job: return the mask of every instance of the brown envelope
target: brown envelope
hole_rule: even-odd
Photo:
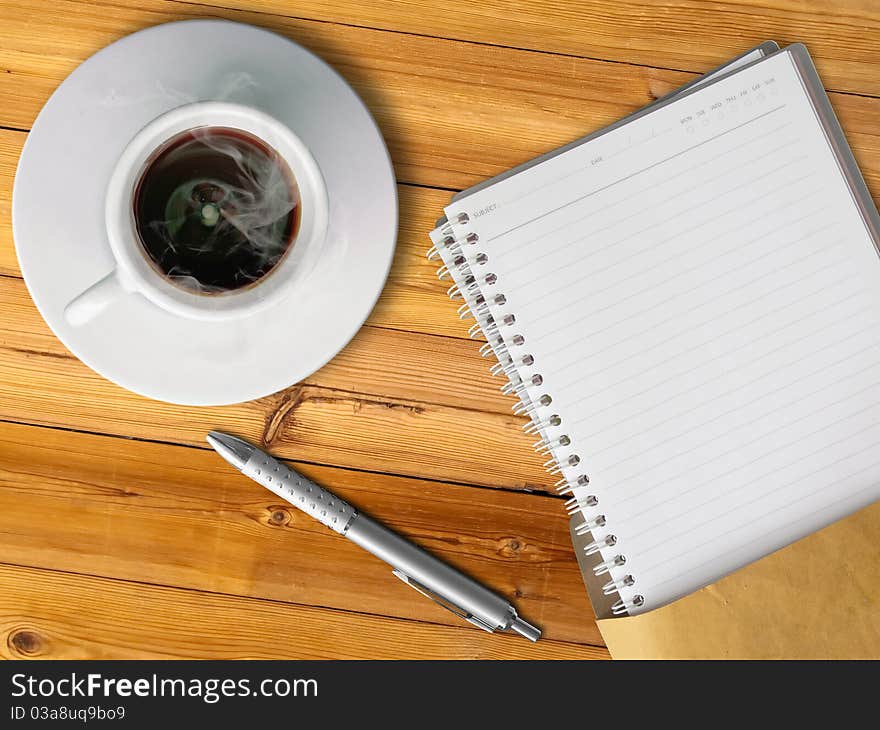
[[[599,627],[613,658],[880,658],[880,502],[750,565],[693,594],[652,612],[632,617],[599,620]]]

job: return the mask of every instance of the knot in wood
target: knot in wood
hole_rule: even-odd
[[[15,653],[25,656],[34,656],[40,653],[43,647],[43,639],[38,633],[30,630],[23,629],[13,631],[9,637],[9,647]]]

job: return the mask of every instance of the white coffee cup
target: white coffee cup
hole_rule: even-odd
[[[65,317],[72,326],[83,325],[123,296],[138,293],[154,304],[178,316],[202,320],[222,320],[246,316],[269,306],[291,293],[315,266],[326,236],[329,208],[325,183],[317,164],[308,149],[290,129],[269,115],[247,106],[223,102],[196,102],[176,108],[156,118],[139,131],[124,149],[111,176],[106,195],[105,214],[108,243],[116,263],[115,269],[75,297],[65,308]],[[138,236],[134,208],[135,188],[152,155],[168,141],[184,132],[205,127],[220,127],[241,130],[261,140],[286,162],[295,179],[299,191],[300,220],[295,239],[288,251],[268,274],[250,286],[217,294],[200,294],[177,285],[161,274],[150,262]]]

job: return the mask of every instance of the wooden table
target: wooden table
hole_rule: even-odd
[[[870,0],[837,3],[793,0],[612,2],[372,0],[210,0],[183,2],[175,0],[0,0],[0,634],[0,657],[400,658],[607,658],[576,568],[560,501],[503,396],[424,256],[427,230],[453,192],[608,123],[765,39],[807,42],[872,189],[880,191],[880,3]],[[222,408],[186,408],[140,398],[100,378],[70,355],[41,320],[21,280],[12,242],[10,211],[13,173],[29,127],[51,92],[85,57],[126,34],[161,22],[200,17],[227,18],[273,29],[315,51],[351,82],[375,114],[393,154],[399,184],[401,227],[395,264],[383,296],[364,329],[342,354],[302,383],[258,401]],[[261,442],[314,478],[514,600],[524,616],[545,628],[545,639],[533,645],[515,636],[483,634],[393,580],[387,568],[234,472],[205,446],[203,434],[217,426]]]

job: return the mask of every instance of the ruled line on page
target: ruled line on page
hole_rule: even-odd
[[[618,307],[622,303],[637,296],[647,293],[655,288],[656,287],[647,287],[640,291],[615,300],[598,310],[592,310],[581,315],[572,320],[563,320],[555,329],[549,330],[542,330],[542,334],[536,341],[540,342],[548,339],[559,332],[566,330],[573,325],[581,322],[585,320],[593,319],[600,313]],[[708,263],[711,263],[734,251],[740,251],[745,247],[753,243],[763,240],[774,233],[789,227],[795,223],[803,222],[814,215],[818,214],[818,210],[805,215],[800,218],[782,225],[775,229],[770,233],[765,234],[750,240],[746,243],[730,249],[726,249],[719,255],[689,269],[679,272],[680,275],[697,271]],[[655,307],[661,304],[691,293],[699,288],[716,279],[702,281],[691,289],[679,292],[665,300],[658,302],[652,302],[650,306]],[[796,245],[803,242],[806,238],[834,227],[834,222],[825,226],[819,228],[792,242],[788,245]],[[653,251],[665,243],[678,240],[680,234],[676,234],[666,239],[659,241],[647,249]],[[585,337],[593,336],[618,325],[635,316],[641,316],[637,314],[617,321],[613,324]],[[718,221],[717,219],[726,215],[738,212],[739,206],[738,206],[721,215],[706,222],[702,225],[709,225]],[[567,298],[567,303],[574,312],[574,305],[578,304],[586,299],[590,298],[590,294],[586,296],[572,300]],[[645,273],[641,270],[632,276],[614,283],[613,287],[609,286],[607,290],[618,287],[622,283],[636,276]],[[716,239],[739,232],[740,229],[730,229],[730,233],[716,237]],[[625,259],[613,265],[629,263],[632,259]],[[780,249],[775,249],[766,255],[772,255],[779,252]],[[728,275],[739,269],[730,269],[725,273]],[[758,259],[747,262],[742,266],[748,265],[763,257],[758,257]],[[674,280],[675,276],[666,279],[663,283],[668,283],[670,278]],[[695,230],[700,226],[688,230],[688,232]],[[639,254],[635,254],[632,258],[638,258]],[[603,273],[611,267],[606,267]],[[549,352],[555,354],[558,350]],[[751,281],[743,285],[748,285]],[[812,194],[808,196],[812,198]]]
[[[773,456],[787,448],[796,445],[806,438],[817,435],[849,420],[853,417],[876,408],[880,404],[879,400],[871,402],[857,411],[845,415],[811,432],[801,435],[781,446],[775,445],[769,450],[747,462],[740,463],[728,471],[693,485],[686,489],[676,491],[677,497],[683,497],[757,463],[768,456]],[[654,485],[651,489],[628,495],[617,502],[617,507],[633,500],[640,499],[651,493],[664,484],[678,480],[689,475],[692,470],[713,463],[724,456],[744,450],[748,446],[765,440],[769,435],[786,429],[817,414],[822,409],[816,409],[801,417],[784,423],[754,439],[740,443],[733,449],[715,454],[711,460],[694,465],[687,471],[678,474]],[[822,408],[829,409],[835,405],[849,401],[856,396],[877,387],[875,383]],[[798,463],[800,457],[763,474],[759,478],[764,478]],[[652,507],[648,507],[638,512],[628,514],[627,519],[634,519],[652,511]],[[850,440],[848,437],[835,441],[826,443],[823,449]],[[679,515],[683,515],[710,502],[705,502]],[[660,462],[655,468],[661,468],[664,462]],[[635,539],[641,532],[629,536]],[[876,367],[880,362],[875,360],[872,364]],[[878,424],[871,424],[872,429]]]
[[[723,360],[740,351],[740,346],[705,360],[697,360],[690,362],[684,370],[680,370],[657,382],[653,382],[647,387],[610,404],[599,410],[593,411],[591,418],[573,421],[575,425],[582,423],[586,420],[595,420],[604,413],[616,410],[620,405],[640,396],[648,394],[676,381],[686,378],[696,372],[705,370],[707,366],[717,361]],[[807,333],[802,336],[771,349],[762,351],[760,355],[749,359],[750,366],[791,346],[815,337],[817,333],[825,329],[819,329],[812,333]],[[628,376],[612,384],[605,386],[605,390],[610,390],[630,381],[638,381],[647,371]],[[775,336],[779,337],[781,333],[803,323],[810,316],[803,316],[774,331]],[[691,390],[705,386],[725,376],[723,371],[715,378],[702,381],[696,385],[691,382],[691,387],[676,395],[683,395]],[[679,354],[667,360],[679,359]],[[613,424],[618,427],[626,420]],[[570,406],[578,404],[571,402]]]
[[[516,274],[523,272],[532,296],[518,299],[520,306],[525,307],[544,300],[544,292],[537,284],[545,279],[571,269],[626,242],[648,233],[661,226],[693,212],[693,207],[688,207],[625,236],[603,245],[591,248],[589,252],[572,261],[543,273],[536,274],[534,267],[536,263],[544,259],[542,254],[531,261],[531,268],[524,265],[510,270],[505,270],[505,282],[511,288],[516,287],[519,278]],[[628,262],[644,253],[655,251],[658,246],[680,238],[682,231],[678,231],[671,236],[652,243],[627,257],[615,259],[602,268],[591,270],[591,280],[607,270]],[[819,188],[807,193],[798,193],[788,201],[771,208],[739,225],[746,227],[774,213],[777,209],[784,210],[790,205],[797,204],[803,197],[810,197],[820,192]],[[599,234],[620,225],[622,221],[617,219],[609,225],[591,232],[585,236],[568,243],[581,243],[589,239],[600,238]],[[739,232],[740,228],[729,228],[717,235],[717,239],[727,237]],[[683,232],[689,232],[714,222],[716,218],[711,217]],[[812,178],[810,174],[792,182],[788,185],[793,189]],[[744,189],[749,186],[743,186],[720,193],[714,200],[716,201],[728,193]],[[640,209],[639,214],[643,215],[650,212],[653,206]],[[746,204],[760,201],[765,194],[760,194]],[[573,281],[561,288],[565,291],[579,282]],[[727,212],[737,212],[743,203],[739,203]],[[567,246],[558,249],[563,251]]]
[[[729,530],[715,534],[713,538],[698,545],[689,547],[686,552],[671,556],[644,568],[645,574],[650,575],[651,571],[664,565],[676,562],[687,554],[713,543],[749,526],[740,524]],[[880,460],[868,464],[863,468],[832,481],[824,483],[821,487],[802,495],[803,500],[850,480],[855,476],[877,469],[880,465]],[[833,500],[814,511],[802,516],[798,521],[806,521],[811,517],[829,510],[831,506],[848,500],[872,490],[876,490],[876,486],[872,485],[849,494],[838,500]],[[833,463],[826,466],[823,470],[835,466],[853,457],[880,447],[880,440],[857,452],[849,454]],[[710,521],[716,522],[727,517],[734,512],[747,508],[760,501],[764,494],[742,504]],[[717,558],[713,558],[708,561],[694,565],[687,571],[677,573],[667,580],[655,583],[653,587],[658,587],[668,582],[700,568]],[[788,504],[760,513],[756,520],[765,519],[775,514],[789,509]],[[797,484],[797,479],[773,490],[777,491]]]
[[[695,207],[694,201],[688,201],[683,208],[658,221],[652,221],[649,225],[622,238],[598,248],[593,248],[585,255],[577,259],[575,263],[579,264],[617,246],[621,243],[635,238],[686,215],[692,214]],[[512,283],[515,279],[515,274],[522,270],[531,271],[537,262],[553,256],[558,257],[559,252],[596,236],[599,232],[613,228],[623,222],[619,219],[607,227],[570,240],[557,248],[532,257],[521,265],[506,270],[505,280]],[[806,160],[806,155],[801,155],[782,164],[760,175],[754,176],[747,181],[729,188],[716,194],[714,198],[696,204],[702,207],[707,207],[730,194],[753,186],[758,182],[770,177],[782,170]],[[533,284],[568,267],[572,264],[568,262],[528,280]],[[646,214],[658,206],[648,206],[639,210],[640,215]],[[741,209],[741,202],[727,213],[734,212]],[[643,248],[639,253],[653,249],[656,244]],[[702,181],[699,187],[703,187],[717,177],[708,181]],[[712,218],[697,226],[712,223]],[[806,175],[803,179],[807,179],[810,175]]]
[[[830,228],[835,224],[831,224],[816,230],[806,236],[792,241],[778,249],[772,249],[748,261],[743,264],[704,281],[686,292],[691,292],[698,288],[726,278],[732,273],[754,264],[763,259],[802,243],[804,239],[814,234]],[[772,230],[750,240],[744,244],[739,244],[725,251],[709,261],[714,262],[734,252],[738,252],[754,243],[761,241],[779,231],[788,227],[791,222],[787,222]],[[560,373],[570,369],[574,366],[584,364],[580,358],[568,362],[554,368],[555,383],[557,387],[566,387],[573,382],[558,381]],[[822,212],[825,208],[819,208],[808,214],[800,217],[794,222],[802,222]],[[691,269],[685,269],[677,275],[663,280],[667,284],[679,275],[683,276],[695,272],[699,267],[695,267]],[[652,288],[646,288],[631,295],[621,298],[618,302],[624,302],[636,296],[647,294]],[[682,296],[679,292],[665,299],[654,303],[655,307],[668,303]],[[597,314],[617,306],[616,302],[593,312]],[[640,354],[651,351],[663,343],[640,350]],[[603,365],[603,369],[622,363],[622,359],[611,365]],[[632,338],[624,338],[617,343],[624,344]],[[590,375],[583,373],[576,379],[580,380]],[[668,359],[659,363],[663,365]],[[602,351],[596,351],[593,356]]]
[[[780,105],[713,136],[641,169],[629,174],[579,197],[569,202],[536,216],[531,219],[487,239],[489,241],[505,236],[515,230],[535,221],[553,214],[573,204],[583,200],[602,191],[626,181],[712,142],[776,112],[786,107],[784,103]]]
[[[760,403],[767,403],[781,394],[804,384],[819,376],[848,364],[850,358],[844,357],[823,365],[797,378],[756,394],[751,400],[741,402],[725,411],[713,412],[713,417],[696,423],[691,423],[684,430],[653,444],[647,451],[653,451],[664,445],[705,428],[720,420]],[[680,420],[683,414],[675,413],[662,420],[653,423],[625,436],[619,436],[618,440],[605,447],[591,452],[591,460],[598,461],[601,455],[621,446],[648,431],[655,431],[660,427]],[[678,458],[690,452],[686,450],[651,465],[640,465],[635,472],[618,474],[620,464],[643,458],[644,452],[630,452],[629,457],[616,462],[604,465],[605,470],[616,472],[619,485],[624,479],[632,479],[647,468],[653,469],[671,458]],[[771,370],[762,373],[750,381],[718,394],[715,400],[727,398],[773,376],[775,371]],[[815,355],[852,340],[870,331],[870,327],[865,327],[854,333],[830,343],[824,348],[813,353]],[[787,401],[788,406],[796,405],[811,395],[815,396],[828,388],[837,386],[838,382],[833,380],[810,393]],[[848,378],[866,374],[870,368],[864,367],[844,377]],[[775,408],[768,411],[758,411],[764,417],[775,414]],[[860,355],[871,349],[875,345],[870,345],[855,354]],[[613,427],[632,420],[632,418],[626,418],[611,426]],[[670,397],[668,401],[676,401],[677,397]],[[590,435],[584,439],[589,442]]]
[[[801,223],[825,211],[827,206],[823,205],[817,208],[813,208],[807,213],[785,221],[776,227],[749,239],[744,243],[738,242],[722,251],[717,258],[709,259],[710,263],[718,259],[762,241],[769,236],[796,224]],[[717,236],[716,240],[724,239],[739,233],[744,229],[762,221],[766,218],[777,214],[804,200],[809,200],[821,192],[821,188],[817,188],[808,193],[802,194],[798,193],[793,198],[750,219],[740,228],[729,228]],[[567,290],[562,290],[558,295],[568,307],[573,307],[589,298],[589,295],[572,300]],[[603,289],[591,290],[590,295],[597,297],[614,289],[631,277],[613,282]],[[591,310],[591,317],[617,305],[613,302],[597,310]],[[518,306],[524,308],[535,301],[525,301],[517,299]],[[545,355],[552,355],[569,348],[562,347],[555,350],[545,351]],[[562,369],[573,364],[580,363],[578,359],[567,362]],[[548,298],[545,293],[538,301],[543,301]],[[645,270],[641,270],[634,275],[644,274]],[[626,297],[616,301],[626,301]],[[541,319],[537,319],[535,323],[540,323]],[[547,332],[542,336],[546,340]],[[677,272],[673,278],[682,272]]]
[[[628,494],[626,498],[622,499],[621,503],[641,497],[657,488],[689,474],[694,469],[711,463],[722,455],[729,453],[735,453],[733,450],[726,452],[713,452],[712,457],[706,461],[691,465],[688,469],[673,475],[668,475],[661,481],[652,481],[651,486],[638,493]],[[641,469],[637,472],[633,472],[626,476],[621,476],[616,482],[617,487],[621,488],[632,480],[637,479],[641,474]],[[864,334],[865,329],[830,343],[826,350]],[[774,371],[764,372],[753,381],[745,385],[753,385],[755,381],[764,380],[768,375],[772,375]],[[877,347],[876,342],[860,350],[857,354],[861,354]],[[670,459],[666,459],[653,465],[651,469],[659,469]],[[850,358],[842,358],[833,364],[833,368],[846,362]],[[765,397],[791,385],[787,384],[765,395]],[[741,386],[724,394],[728,395],[741,389],[746,386]],[[829,371],[830,367],[820,368],[820,372]],[[739,444],[740,450],[744,444]]]
[[[704,187],[710,183],[730,176],[731,173],[759,162],[764,162],[769,156],[777,153],[796,143],[798,140],[791,140],[790,144],[781,145],[760,159],[750,159],[738,166],[723,171],[714,177],[702,179],[695,185],[680,191],[675,191],[668,197],[639,208],[639,215],[645,215],[674,199]],[[571,239],[556,248],[544,250],[530,258],[530,265],[547,258],[557,256],[561,252],[574,245],[596,237],[600,234],[625,222],[626,218],[618,218],[603,228],[591,230],[588,234]],[[659,221],[652,221],[651,225],[636,232],[621,240],[627,240],[675,219],[693,210],[694,205],[692,201],[688,201],[683,209]],[[619,242],[615,242],[596,249],[591,249],[587,255],[578,260],[579,262],[604,252]],[[764,175],[751,179],[758,180],[799,161],[803,161],[806,157],[802,154],[800,157],[782,164],[777,168]],[[740,185],[718,193],[716,199],[746,186]],[[508,270],[507,276],[512,277],[519,269],[513,268]],[[626,201],[632,205],[637,196],[627,196]],[[554,269],[538,278],[555,273],[559,270]],[[506,246],[501,251],[501,255],[505,256]],[[540,279],[531,279],[532,283]],[[714,202],[710,200],[703,204]]]
[[[661,137],[669,132],[673,131],[673,127],[667,127],[659,132],[644,138],[635,142],[631,142],[625,147],[607,155],[603,154],[603,158],[607,160],[617,156],[637,149],[641,146],[650,142],[655,142]],[[581,166],[574,169],[546,183],[545,187],[549,187],[569,179],[574,176],[583,172],[585,168]],[[506,199],[502,202],[506,207],[518,202],[531,195],[532,191],[526,191],[514,197]],[[586,142],[583,144],[598,143],[604,141],[600,137]]]
[[[652,405],[651,409],[655,409],[674,401],[679,400],[686,391],[679,391]],[[598,415],[614,408],[605,408],[600,411],[596,411],[580,419],[575,419],[574,424],[597,420]],[[727,374],[721,373],[712,378],[693,385],[689,390],[693,390],[724,378]],[[736,392],[747,386],[751,385],[767,375],[762,376],[723,393],[719,397]],[[822,290],[820,289],[807,294],[786,306],[792,306],[812,297]],[[633,418],[628,417],[611,424],[603,424],[603,429],[615,428]],[[841,342],[833,342],[815,350],[813,354],[823,351]],[[592,436],[598,435],[597,431],[584,437],[588,439]],[[771,312],[759,318],[760,320],[777,312]],[[852,337],[847,337],[842,341],[848,341]],[[751,361],[760,361],[757,357]],[[742,329],[741,325],[735,329]],[[645,417],[643,411],[641,417]],[[870,330],[870,326],[865,329]]]
[[[755,343],[771,337],[777,337],[782,333],[838,306],[852,301],[858,297],[861,292],[857,292],[845,296],[829,304],[824,305],[812,310],[804,315],[786,323],[775,329],[763,334],[759,337],[751,341]],[[730,332],[724,332],[706,341],[695,345],[685,350],[678,351],[668,358],[656,364],[658,368],[680,357],[702,349],[714,342],[723,340]],[[716,359],[729,356],[732,351],[725,351],[716,357],[703,362],[708,365]],[[618,443],[612,443],[606,449],[591,451],[596,456],[616,447]],[[842,322],[853,315],[847,314],[838,321]],[[622,361],[609,365],[608,369],[614,369],[615,365],[619,365]],[[671,418],[654,425],[661,425],[674,419]],[[584,375],[584,380],[588,380],[594,373]],[[612,425],[617,426],[625,422],[619,421]]]
[[[718,496],[692,505],[689,509],[680,512],[676,515],[676,519],[684,518],[712,504],[717,504],[730,494],[725,492]],[[668,525],[668,520],[662,520],[640,528],[637,533],[632,533],[627,536],[628,541],[642,540],[645,536]],[[880,405],[880,401],[873,401],[871,404],[854,413],[849,414],[810,435],[815,435],[847,421],[852,417],[859,415]],[[825,449],[851,441],[853,435],[858,435],[877,427],[877,424],[871,424],[860,431],[838,440],[827,444]],[[782,465],[762,474],[760,478],[764,478],[785,470],[796,464],[797,460]],[[634,520],[655,511],[653,506],[638,512],[626,515],[628,520]],[[705,483],[687,490],[676,493],[682,496],[702,488]],[[655,549],[659,544],[654,544],[641,548],[646,552]],[[875,384],[864,389],[859,394],[879,386]],[[688,526],[697,529],[702,526],[699,522]],[[804,420],[815,415],[814,412],[798,420]],[[725,474],[717,479],[721,479],[731,474]],[[831,405],[838,405],[849,398]],[[749,463],[739,468],[753,465]],[[773,451],[767,456],[774,456]],[[787,445],[794,445],[796,441]],[[789,426],[799,421],[794,421]]]
[[[689,434],[704,429],[708,426],[726,417],[741,411],[747,406],[752,407],[767,400],[767,394],[761,394],[753,399],[728,410],[716,413],[712,418],[692,425],[688,428],[653,444],[652,450],[661,448]],[[823,391],[836,386],[839,381],[830,381],[821,387],[806,394],[790,400],[773,408],[784,408],[795,405],[815,396]],[[769,395],[775,395],[814,376],[842,363],[836,362],[808,375],[788,383],[784,386],[776,389]],[[612,469],[636,458],[641,454],[631,453],[613,463],[608,464],[606,468]],[[865,309],[852,314],[847,314],[834,322],[832,326],[840,325],[851,318],[867,313]],[[596,458],[614,448],[615,443],[603,449],[591,452],[591,458]],[[873,363],[846,377],[853,377],[864,374],[870,369],[874,367]],[[676,415],[663,421],[653,424],[652,429],[677,420]],[[855,296],[850,296],[843,301],[851,301]],[[778,331],[774,331],[767,336],[775,335]],[[688,452],[679,452],[677,456],[683,455]],[[760,412],[763,418],[764,413]]]
[[[752,400],[730,409],[721,415],[726,416],[740,412],[757,402],[765,401],[783,392],[832,370],[837,369],[849,362],[851,357],[844,357],[812,371],[806,375],[757,396]],[[687,469],[671,476],[667,475],[662,481],[652,480],[649,487],[638,493],[631,493],[618,499],[618,507],[634,499],[640,498],[652,490],[673,482],[677,479],[687,476],[695,469],[714,463],[722,454],[713,451],[711,458],[697,465],[690,464]],[[617,475],[613,465],[605,467],[605,471],[616,474],[615,484],[616,490],[622,490],[627,483],[638,480],[639,476],[646,470],[653,472],[672,459],[678,459],[700,448],[699,444],[695,449],[686,450],[660,460],[650,465],[641,466],[627,474]],[[809,393],[789,401],[788,405],[794,405],[851,379],[864,375],[871,369],[876,367],[877,363],[872,361],[870,364],[816,389]],[[849,336],[835,342],[831,346],[836,346],[863,334],[869,328],[865,328]],[[852,357],[863,355],[878,345],[872,344],[855,353]],[[762,414],[761,419],[777,415],[780,411],[775,408]],[[768,371],[755,380],[763,380],[774,373]],[[721,396],[727,396],[743,388],[737,388]],[[719,418],[707,420],[703,425],[708,425]],[[699,430],[699,425],[687,430],[691,432]],[[653,426],[646,430],[654,430],[657,426]],[[668,440],[680,438],[680,434]],[[741,442],[738,449],[744,449]],[[738,430],[741,425],[732,430]],[[754,384],[748,382],[746,386]]]
[[[748,286],[777,274],[795,265],[800,264],[814,256],[818,256],[827,253],[827,249],[821,249],[799,259],[768,271],[763,275],[750,280],[742,285],[728,290],[720,294],[715,301],[728,294],[735,293]],[[670,381],[688,374],[699,368],[704,367],[706,361],[697,361],[689,370],[671,375],[667,380],[652,384],[651,388],[657,387]],[[606,388],[614,388],[644,374],[643,372],[626,377],[606,386]],[[813,274],[827,271],[826,267],[820,266]],[[626,397],[627,400],[648,391],[647,390]],[[618,404],[614,403],[602,410],[612,410]],[[777,293],[779,289],[768,292],[767,296]],[[792,285],[799,285],[804,280],[799,280]],[[724,314],[728,314],[735,310],[725,310]],[[579,404],[582,401],[577,401],[571,405]],[[838,247],[842,244],[838,243],[834,245]],[[787,327],[793,326],[790,322]],[[671,362],[670,358],[665,362]],[[706,285],[701,283],[700,287]]]
[[[604,353],[656,329],[677,319],[680,315],[676,313],[639,331],[632,332],[602,348],[591,351],[593,356]],[[583,340],[595,337],[615,329],[625,322],[635,318],[639,315],[630,315],[597,330],[580,334]],[[741,290],[749,286],[752,282],[745,283],[721,293],[712,299],[710,303],[717,303],[719,297]],[[566,350],[567,348],[561,347],[554,350],[542,352],[542,357],[548,358]],[[726,310],[722,313],[714,315],[698,324],[706,324],[734,310]],[[667,339],[686,334],[693,329],[693,326],[688,326],[678,332],[670,335]],[[773,293],[771,290],[757,299],[765,298]],[[647,348],[641,352],[644,352],[654,348]]]
[[[499,255],[506,257],[527,246],[536,246],[538,241],[551,236],[591,217],[597,216],[619,205],[626,203],[631,203],[633,199],[653,189],[655,185],[651,184],[624,196],[577,219],[555,229],[543,230],[539,236],[526,238],[517,245],[506,245],[499,251]],[[740,152],[746,147],[757,141],[765,141],[770,137],[790,126],[791,122],[787,121],[769,132],[762,132],[749,140],[735,147],[726,149],[716,155],[684,169],[665,178],[664,182],[667,184],[681,177],[692,173],[701,168],[733,153]],[[746,158],[744,162],[727,169],[711,180],[716,180],[753,163],[755,158]],[[682,195],[696,189],[705,183],[701,181],[696,185],[674,193],[668,200],[677,195]],[[798,138],[791,138],[786,142],[777,146],[775,150],[784,149],[798,142]],[[598,229],[592,235],[606,229]],[[501,238],[504,234],[500,234],[494,238]],[[618,224],[616,220],[609,227]]]

